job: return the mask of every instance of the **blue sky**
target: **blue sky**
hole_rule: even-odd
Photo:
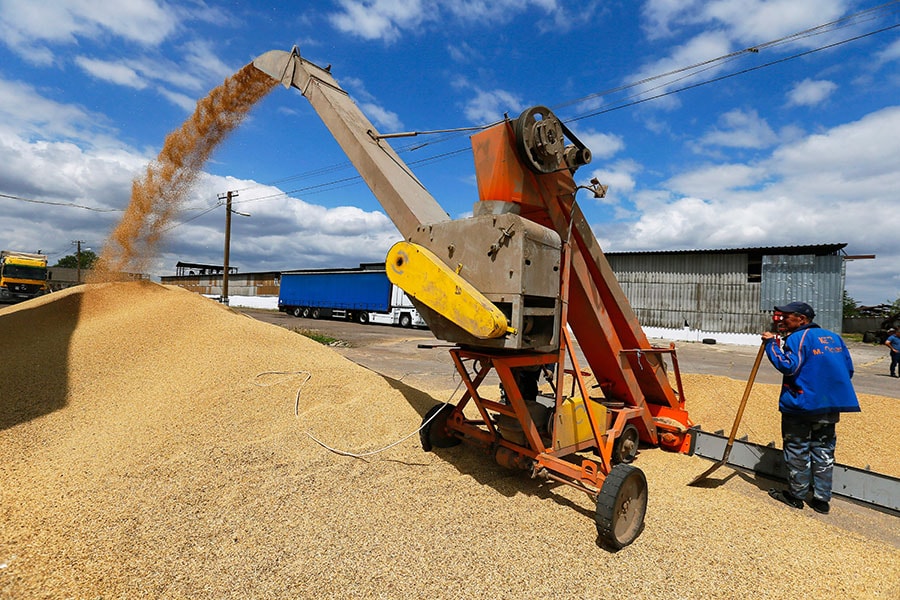
[[[199,99],[259,54],[296,45],[313,62],[332,65],[332,73],[382,133],[468,127],[486,124],[539,104],[552,108],[593,152],[593,162],[578,171],[579,182],[596,177],[611,187],[605,200],[578,197],[605,251],[706,249],[847,242],[848,255],[876,254],[878,259],[848,261],[846,291],[864,305],[900,298],[900,2],[835,0],[673,0],[566,2],[559,0],[344,0],[309,2],[221,2],[145,0],[0,0],[0,247],[49,253],[52,260],[74,253],[76,239],[99,253],[130,199],[131,183],[157,155],[167,134],[181,126]],[[297,91],[277,88],[254,108],[246,122],[220,146],[184,203],[151,267],[152,275],[173,275],[176,261],[222,264],[224,217],[219,195],[236,189],[235,208],[251,217],[234,216],[230,262],[243,272],[333,266],[382,260],[397,232],[306,101]],[[435,134],[395,140],[393,145],[451,217],[467,216],[477,198],[468,134]]]

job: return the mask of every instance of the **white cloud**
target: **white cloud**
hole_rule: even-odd
[[[730,51],[730,39],[720,32],[709,32],[697,36],[674,48],[668,56],[644,65],[637,73],[630,75],[625,83],[629,84],[666,73],[675,72],[670,75],[650,81],[636,88],[645,96],[655,96],[673,88],[681,87],[698,80],[692,77],[694,73],[702,73],[707,79],[722,69],[722,65],[706,66],[703,71],[681,71],[687,66],[698,64],[721,55],[726,54]],[[679,104],[675,98],[671,96],[653,102],[653,107],[673,108]]]
[[[600,184],[608,188],[605,198],[594,200],[603,204],[614,205],[619,203],[633,192],[636,187],[636,177],[642,168],[633,160],[621,160],[595,168],[584,181],[580,181],[580,185],[587,185],[590,180],[596,178]]]
[[[117,61],[106,61],[79,56],[75,58],[75,63],[90,75],[96,78],[116,84],[137,89],[144,89],[147,85],[146,81],[140,77],[136,71],[127,65]]]
[[[795,84],[793,88],[788,92],[788,106],[815,106],[826,100],[838,87],[834,82],[826,80],[813,80],[808,78]]]
[[[163,87],[159,87],[158,90],[159,94],[161,95],[174,105],[178,106],[188,113],[192,113],[196,109],[197,103],[197,99],[178,92],[173,91]]]
[[[416,28],[427,16],[420,0],[338,0],[343,12],[330,14],[330,21],[340,31],[356,35],[368,40],[381,39],[387,42],[397,39],[403,30]]]
[[[692,196],[708,199],[718,199],[738,190],[750,187],[758,187],[765,177],[765,172],[758,168],[743,164],[719,164],[706,166],[674,177],[666,182],[666,187],[679,195]]]
[[[400,131],[403,127],[402,122],[397,114],[373,103],[365,102],[360,104],[361,111],[384,133],[392,133]]]
[[[845,14],[853,5],[847,0],[647,0],[641,10],[646,21],[645,31],[649,38],[654,39],[682,34],[683,29],[702,25],[714,28],[726,33],[727,37],[744,46],[756,45],[833,20]],[[802,38],[797,42],[812,47],[819,43],[815,38]]]
[[[468,102],[464,110],[465,115],[471,122],[479,124],[488,124],[500,120],[505,113],[509,112],[514,115],[518,115],[525,107],[521,99],[513,93],[503,90],[492,90],[488,91],[477,89],[475,97]]]
[[[777,136],[764,119],[761,118],[755,110],[745,110],[735,109],[722,115],[719,120],[719,126],[702,136],[699,143],[703,146],[716,146],[732,148],[752,148],[756,149],[769,147],[777,141]]]
[[[102,116],[73,105],[60,103],[40,95],[33,87],[22,83],[0,79],[0,97],[4,98],[0,105],[0,128],[25,137],[38,135],[49,138],[68,138],[79,137],[84,142],[95,144],[101,143],[105,129],[108,125],[107,120]]]
[[[361,79],[353,77],[343,77],[340,83],[343,88],[351,92],[351,96],[356,100],[363,113],[380,129],[382,133],[397,132],[403,129],[403,123],[397,114],[381,105],[377,100],[366,88],[365,84]]]
[[[743,44],[752,45],[782,37],[835,19],[845,14],[853,4],[847,0],[719,0],[703,3],[701,13],[703,22],[725,26],[732,36]],[[797,43],[811,47],[820,43],[817,38],[801,39]]]
[[[871,114],[859,120],[781,146],[757,164],[738,164],[708,165],[668,181],[659,189],[633,195],[640,216],[633,224],[609,230],[609,243],[615,250],[736,247],[751,245],[787,245],[848,242],[850,253],[877,253],[884,268],[895,270],[897,257],[896,232],[900,226],[900,217],[885,208],[896,204],[896,190],[900,188],[900,172],[896,167],[896,156],[900,155],[900,107],[891,107]]]
[[[882,52],[879,53],[878,58],[880,62],[885,63],[900,60],[900,38],[885,48]]]
[[[575,135],[591,152],[594,161],[611,157],[621,151],[625,146],[622,136],[599,132],[589,128],[584,130],[576,129],[572,129]]]
[[[467,23],[477,23],[485,27],[508,23],[520,14],[537,8],[544,16],[533,21],[535,28],[542,33],[566,31],[573,25],[575,19],[588,20],[600,5],[596,2],[585,3],[577,8],[577,15],[557,0],[494,0],[489,2],[482,0],[398,0],[338,0],[341,10],[328,15],[328,19],[337,30],[368,40],[381,40],[387,43],[395,41],[405,32],[422,33],[426,26],[438,26],[450,19]]]
[[[33,46],[43,42],[75,44],[79,38],[95,38],[107,34],[143,45],[158,44],[172,33],[178,24],[173,12],[166,5],[155,0],[131,0],[127,2],[100,2],[93,0],[4,0],[0,5],[0,31],[5,42],[15,52],[19,45]]]

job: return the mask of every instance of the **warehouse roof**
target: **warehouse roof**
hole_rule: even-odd
[[[750,247],[718,249],[656,250],[638,251],[603,252],[607,255],[639,255],[662,254],[755,254],[778,255],[804,255],[813,254],[819,256],[836,254],[845,247],[846,243],[784,246]]]

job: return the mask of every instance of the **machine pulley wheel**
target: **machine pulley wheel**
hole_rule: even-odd
[[[447,421],[455,406],[448,403],[444,403],[433,406],[423,417],[423,425],[419,432],[423,450],[430,451],[435,447],[440,448],[447,448],[460,444],[460,439],[449,434],[447,430]]]
[[[621,433],[614,441],[612,453],[612,460],[613,464],[624,463],[629,463],[633,461],[637,454],[639,442],[639,434],[636,426],[631,423],[626,424]]]
[[[565,152],[565,140],[562,126],[558,118],[547,108],[543,106],[535,106],[523,112],[516,121],[514,129],[518,151],[523,162],[533,171],[540,173],[551,173],[561,169]]]
[[[600,540],[606,545],[614,549],[620,549],[630,544],[639,536],[643,529],[648,499],[647,481],[642,471],[634,466],[625,464],[618,464],[613,467],[603,483],[597,498],[596,514],[595,519]]]

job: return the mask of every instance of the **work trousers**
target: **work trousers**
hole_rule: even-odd
[[[814,422],[788,415],[782,415],[782,429],[784,459],[787,466],[790,492],[795,498],[806,499],[811,488],[814,498],[827,502],[831,499],[834,456],[836,444],[835,423],[824,423]]]
[[[891,351],[890,354],[891,361],[890,366],[890,374],[892,377],[899,373],[897,372],[898,366],[900,363],[900,352]]]

